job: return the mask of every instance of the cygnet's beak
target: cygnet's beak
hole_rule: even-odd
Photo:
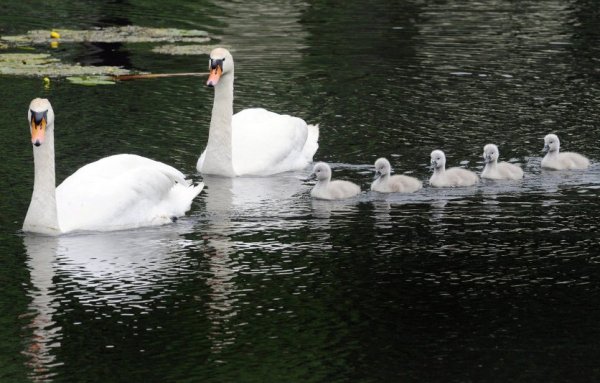
[[[223,60],[221,59],[211,59],[210,62],[210,70],[209,77],[207,81],[207,85],[208,87],[212,87],[216,86],[223,72]]]
[[[311,174],[303,181],[311,181],[316,180],[316,174],[315,172],[311,172]]]
[[[430,170],[435,170],[433,169],[437,168],[437,161],[433,160],[432,159],[430,166]]]
[[[373,180],[374,178],[374,180],[379,179],[382,175],[380,171],[376,170],[374,176]]]
[[[492,162],[491,156],[489,155],[484,155],[484,161],[485,163],[489,163]]]
[[[32,144],[36,146],[40,146],[44,141],[47,122],[47,111],[37,112],[31,111],[31,120],[30,122],[31,126]]]
[[[549,145],[545,144],[543,148],[543,152],[548,152],[549,150]]]

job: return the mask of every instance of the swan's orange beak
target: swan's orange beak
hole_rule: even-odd
[[[209,68],[210,72],[209,77],[207,81],[207,86],[212,87],[216,86],[219,80],[223,73],[223,61],[226,59],[215,59],[211,58],[209,62]]]
[[[218,82],[222,74],[222,68],[220,65],[216,65],[215,67],[210,69],[210,72],[209,77],[207,81],[207,86],[212,87],[214,87]]]
[[[46,117],[46,113],[44,112],[42,113],[32,113],[31,122],[31,126],[32,144],[36,146],[40,146],[44,141],[47,122]]]

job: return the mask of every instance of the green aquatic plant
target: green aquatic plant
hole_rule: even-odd
[[[114,77],[108,76],[71,76],[66,78],[70,82],[73,84],[88,86],[107,85],[115,85]]]
[[[10,75],[36,77],[51,77],[84,76],[96,76],[100,75],[109,76],[114,76],[130,74],[130,70],[112,66],[83,66],[79,64],[66,64],[46,53],[4,53],[0,55],[0,75]]]
[[[198,44],[190,45],[166,44],[152,48],[152,52],[161,54],[174,55],[207,55],[217,46],[207,45],[196,45]]]
[[[42,30],[32,30],[23,35],[5,36],[0,37],[0,42],[5,44],[14,46],[25,45],[36,45],[47,44],[53,41],[63,43],[99,42],[108,43],[148,43],[171,42],[203,43],[210,41],[210,37],[206,31],[198,30],[186,30],[171,28],[152,28],[136,26],[117,26],[111,27],[87,30],[56,29],[58,31]],[[52,36],[61,36],[58,38],[53,38]]]
[[[157,53],[176,55],[193,55],[208,54],[213,47],[199,44],[210,41],[209,33],[199,30],[186,30],[170,28],[150,28],[134,26],[118,26],[113,27],[85,30],[60,29],[56,30],[32,30],[23,35],[7,36],[0,36],[0,49],[34,50],[33,46],[40,45],[49,45],[54,48],[61,44],[93,42],[112,43],[169,43],[155,48],[153,51]],[[38,77],[66,77],[72,84],[87,85],[103,85],[114,84],[116,80],[120,80],[119,76],[135,74],[135,78],[153,78],[143,76],[146,74],[112,66],[83,66],[77,63],[65,63],[48,53],[1,53],[0,58],[0,75],[6,75]],[[191,75],[189,74],[162,74],[153,77],[171,77],[175,75]],[[185,45],[176,45],[171,43],[185,43]]]

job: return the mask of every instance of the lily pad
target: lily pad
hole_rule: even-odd
[[[52,77],[108,75],[123,75],[132,73],[129,70],[117,67],[107,66],[83,66],[79,64],[66,64],[48,54],[42,53],[5,53],[0,55],[0,75],[11,75],[37,77]]]
[[[210,54],[211,50],[215,48],[215,46],[207,45],[185,45],[167,44],[165,45],[161,45],[153,48],[152,52],[161,54],[176,55],[206,55]]]
[[[171,28],[153,28],[134,26],[117,26],[105,28],[86,30],[81,30],[59,29],[60,38],[56,39],[51,37],[51,30],[32,30],[23,35],[7,36],[0,37],[0,40],[12,45],[27,45],[46,44],[52,41],[58,41],[62,43],[98,42],[109,43],[121,42],[126,43],[178,42],[201,43],[211,41],[208,32],[200,30],[186,30]]]
[[[167,44],[165,45],[161,45],[153,48],[152,52],[161,54],[176,55],[206,55],[210,54],[211,50],[215,48],[215,46],[207,45],[185,45]]]
[[[72,76],[65,78],[70,82],[74,84],[87,86],[106,85],[114,85],[115,83],[112,77],[108,76]]]

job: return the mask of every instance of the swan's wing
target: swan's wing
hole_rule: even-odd
[[[87,164],[79,169],[62,183],[67,185],[75,181],[80,182],[87,180],[93,181],[99,179],[110,180],[118,177],[125,173],[129,172],[134,169],[144,167],[150,167],[160,169],[164,172],[170,174],[172,178],[177,178],[179,182],[184,182],[185,176],[178,170],[166,164],[140,156],[131,154],[119,154],[100,159],[100,160]]]
[[[309,134],[309,130],[305,121],[299,118],[270,112],[264,109],[255,108],[243,110],[233,116],[232,125],[232,141],[234,169],[237,174],[269,175],[284,171],[301,169],[307,166],[311,160],[303,153]],[[318,139],[318,130],[310,135]]]
[[[523,177],[523,171],[521,167],[517,165],[507,162],[501,162],[497,164],[501,178],[506,179],[519,179]]]
[[[445,174],[451,186],[469,186],[474,184],[478,182],[478,178],[477,174],[469,170],[463,168],[457,167],[453,167],[446,170]]]
[[[181,172],[165,164],[137,156],[119,155],[105,158],[85,166],[66,179],[57,189],[57,205],[61,230],[65,231],[80,230],[110,230],[160,224],[169,222],[171,218],[181,215],[188,209],[192,199],[200,192],[202,185],[190,186]]]
[[[565,163],[565,168],[570,169],[577,169],[586,168],[590,165],[589,159],[582,155],[578,153],[574,152],[563,152],[559,158],[561,158],[561,162]]]

